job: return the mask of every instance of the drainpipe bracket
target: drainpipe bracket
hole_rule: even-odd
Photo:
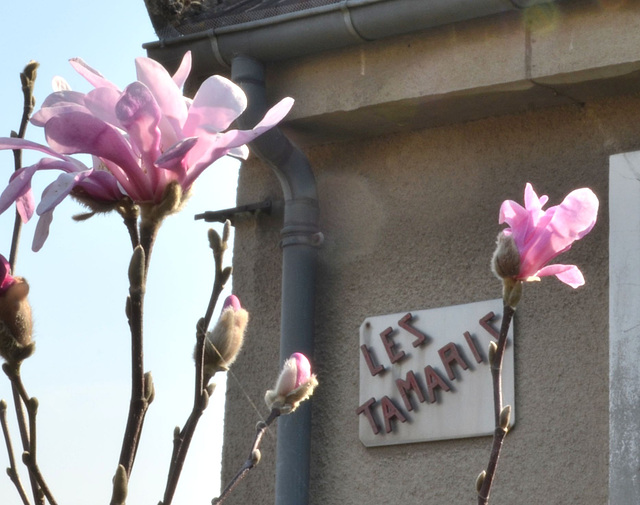
[[[280,242],[280,247],[283,248],[288,246],[297,245],[304,245],[313,247],[320,248],[324,241],[324,236],[320,231],[313,233],[299,233],[291,234],[282,238]]]

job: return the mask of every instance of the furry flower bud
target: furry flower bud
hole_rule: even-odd
[[[213,330],[206,334],[204,352],[204,371],[206,382],[218,371],[226,371],[235,360],[243,344],[244,334],[249,317],[248,312],[242,307],[238,298],[234,295],[230,295],[225,301],[220,317]]]
[[[10,266],[7,260],[0,254],[0,355],[9,363],[19,363],[31,355],[34,351],[35,347],[32,341],[32,326],[31,309],[27,297],[29,290],[29,285],[23,277],[13,277],[10,272]]]
[[[311,373],[311,367],[307,357],[300,353],[294,353],[284,364],[274,389],[266,391],[265,398],[265,402],[270,409],[279,409],[283,415],[293,412],[298,406],[303,401],[310,397],[318,383],[315,375]]]
[[[517,277],[520,271],[520,255],[514,239],[512,235],[507,235],[501,231],[497,238],[497,245],[492,260],[492,269],[495,275],[501,279]]]

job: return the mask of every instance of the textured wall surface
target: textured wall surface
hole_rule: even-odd
[[[575,291],[552,278],[527,285],[516,315],[515,358],[517,425],[507,436],[491,500],[492,505],[523,503],[606,505],[608,496],[608,157],[612,154],[640,149],[640,94],[626,95],[431,128],[305,147],[318,181],[322,230],[326,239],[320,255],[314,364],[321,384],[313,400],[313,420],[311,504],[393,503],[446,505],[476,502],[474,480],[488,460],[491,438],[487,437],[366,449],[358,440],[359,325],[368,316],[499,298],[501,287],[488,268],[499,226],[497,213],[504,198],[521,202],[525,183],[530,181],[539,194],[547,194],[553,206],[575,187],[591,186],[601,200],[599,221],[593,231],[561,259],[581,266],[587,285]],[[247,342],[228,382],[223,481],[229,479],[247,455],[258,416],[267,414],[262,397],[277,375],[281,254],[278,244],[282,217],[278,213],[238,222],[234,255],[234,289],[251,313]],[[258,468],[238,487],[227,504],[273,503],[275,429],[263,444],[263,458]],[[267,198],[282,199],[279,186],[269,168],[254,158],[241,169],[238,204],[247,204]]]

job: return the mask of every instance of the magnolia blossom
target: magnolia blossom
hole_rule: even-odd
[[[286,414],[294,411],[300,403],[310,397],[318,383],[315,375],[311,374],[311,366],[306,356],[297,352],[284,362],[283,368],[279,376],[274,390],[268,390],[265,395],[265,403],[272,409],[279,409],[281,413]]]
[[[584,284],[584,278],[577,266],[560,264],[546,265],[560,254],[570,249],[573,242],[585,236],[595,225],[599,203],[595,194],[588,188],[577,189],[571,192],[560,205],[542,210],[549,198],[545,195],[538,197],[530,183],[527,183],[524,195],[525,208],[511,200],[504,201],[500,209],[499,224],[507,223],[509,227],[501,232],[498,238],[498,248],[494,256],[494,269],[499,276],[525,281],[539,280],[540,277],[554,275],[561,281],[575,288]]]
[[[36,250],[44,243],[55,206],[70,193],[98,203],[115,203],[128,196],[134,203],[159,204],[168,186],[177,183],[185,194],[197,178],[212,162],[227,154],[246,158],[247,151],[244,145],[280,122],[294,104],[291,98],[284,99],[267,112],[263,120],[251,130],[227,130],[231,123],[246,109],[246,97],[239,87],[223,77],[213,76],[205,80],[192,100],[183,96],[181,89],[191,69],[191,55],[188,51],[176,73],[172,76],[157,62],[148,58],[136,58],[137,80],[122,90],[79,59],[70,60],[73,68],[96,88],[86,94],[72,91],[62,79],[53,80],[55,92],[45,99],[41,108],[32,118],[32,124],[43,127],[49,148],[23,139],[0,138],[0,149],[30,149],[42,152],[49,156],[13,175],[7,188],[0,196],[0,212],[4,211],[15,201],[23,221],[29,220],[35,211],[42,218],[33,243]],[[36,209],[31,192],[31,179],[38,170],[59,169],[64,173],[45,190]],[[93,155],[93,167],[88,167],[68,155],[81,153]]]

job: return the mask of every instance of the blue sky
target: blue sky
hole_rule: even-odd
[[[36,219],[24,226],[16,274],[28,278],[35,321],[36,354],[23,365],[23,376],[28,392],[39,399],[38,454],[40,466],[59,504],[109,503],[112,476],[116,468],[129,400],[129,334],[124,314],[127,285],[126,273],[131,249],[125,228],[117,214],[95,217],[85,222],[75,223],[70,217],[84,210],[71,199],[57,207],[50,236],[40,253],[30,251]],[[211,288],[212,262],[206,234],[209,225],[192,219],[195,213],[234,206],[238,163],[226,159],[209,168],[196,184],[191,199],[181,214],[169,217],[161,228],[150,266],[145,327],[145,368],[153,373],[157,396],[150,408],[130,486],[129,503],[156,503],[161,499],[169,461],[174,426],[183,424],[190,410],[193,394],[193,363],[191,357],[196,322],[204,313]],[[91,87],[68,65],[68,58],[79,56],[122,88],[135,79],[134,58],[145,55],[141,44],[156,39],[142,0],[113,0],[105,2],[31,0],[27,8],[23,2],[0,2],[0,45],[3,49],[0,76],[0,137],[18,128],[22,107],[19,73],[31,58],[41,62],[35,93],[38,105],[50,93],[52,77],[62,75],[75,90],[88,91]],[[214,400],[201,420],[174,503],[208,503],[219,491],[219,459],[224,381],[220,381]],[[8,256],[13,220],[13,208],[0,216],[0,252]],[[0,477],[0,500],[3,505],[19,504],[19,498],[8,478]],[[0,152],[0,184],[14,171],[11,152]],[[36,198],[57,174],[43,174],[33,182]],[[10,389],[4,375],[0,376],[0,398],[10,399]],[[26,138],[43,143],[39,129],[30,125]],[[3,443],[0,452],[0,468],[9,466]],[[14,448],[19,456],[17,428],[12,424]],[[25,152],[25,166],[38,158]]]

